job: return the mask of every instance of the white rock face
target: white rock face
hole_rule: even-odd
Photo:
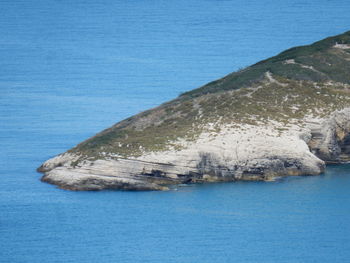
[[[176,143],[183,145],[183,150],[172,150],[161,152],[151,152],[137,158],[110,160],[82,161],[72,168],[72,162],[78,161],[79,157],[68,153],[63,154],[49,160],[38,169],[45,173],[42,180],[59,186],[66,189],[79,190],[119,189],[132,190],[163,190],[167,189],[166,185],[191,182],[250,180],[271,180],[277,176],[294,175],[314,175],[322,173],[325,167],[325,162],[338,162],[350,155],[349,147],[345,144],[350,133],[350,108],[339,112],[336,112],[326,119],[313,119],[305,120],[306,125],[284,127],[281,123],[272,123],[268,125],[246,125],[234,129],[223,126],[219,133],[210,132],[202,133],[197,141],[191,142],[180,141]]]
[[[337,43],[332,47],[340,49],[350,49],[350,45],[348,44],[341,44]]]
[[[41,172],[44,172],[49,171],[57,167],[63,166],[67,166],[66,167],[79,158],[79,156],[72,154],[68,153],[64,153],[57,156],[48,160],[39,168]]]
[[[349,146],[350,142],[350,109],[348,108],[341,111],[336,112],[328,119],[321,123],[311,123],[310,128],[313,135],[313,138],[310,143],[309,143],[313,153],[317,155],[324,160],[330,163],[349,162],[350,150]]]

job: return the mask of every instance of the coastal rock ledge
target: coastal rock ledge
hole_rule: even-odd
[[[172,185],[207,182],[273,180],[280,176],[303,175],[317,175],[322,173],[327,163],[344,163],[350,161],[350,31],[343,34],[322,40],[311,45],[293,48],[199,88],[183,94],[171,101],[122,121],[81,143],[72,149],[45,162],[37,170],[45,174],[41,180],[69,190],[96,190],[109,189],[132,190],[167,190]]]

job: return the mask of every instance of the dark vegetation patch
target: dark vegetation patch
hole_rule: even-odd
[[[337,71],[340,69],[350,69],[350,61],[343,60],[340,65],[338,61],[333,64],[333,71],[330,72],[326,70],[321,75],[309,70],[283,63],[284,61],[293,59],[296,60],[301,60],[307,65],[313,61],[315,56],[327,56],[329,51],[336,43],[343,44],[350,44],[350,30],[344,34],[322,40],[311,45],[292,48],[283,52],[278,55],[260,62],[243,70],[229,74],[223,78],[209,83],[202,87],[182,94],[181,97],[186,98],[191,98],[210,93],[226,90],[232,90],[248,86],[260,80],[263,76],[264,72],[269,71],[285,77],[297,80],[303,80],[318,81],[326,79],[350,83],[349,74],[343,70]],[[339,72],[334,76],[334,72]]]

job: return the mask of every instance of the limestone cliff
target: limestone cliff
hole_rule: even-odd
[[[66,189],[78,190],[122,189],[127,190],[165,190],[171,185],[185,183],[244,180],[272,180],[278,176],[295,175],[315,175],[323,172],[327,163],[350,162],[350,31],[340,35],[325,39],[308,46],[294,48],[194,90],[183,94],[174,100],[120,122],[78,145],[72,149],[45,162],[38,170],[44,173],[42,180]]]

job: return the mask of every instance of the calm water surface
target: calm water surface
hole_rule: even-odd
[[[294,0],[178,1],[102,1],[0,0],[0,262],[102,262],[348,262],[350,255],[350,165],[332,166],[323,176],[290,178],[270,183],[234,183],[191,186],[168,192],[68,192],[40,182],[35,170],[42,162],[122,119],[175,97],[181,93],[293,46],[306,44],[350,29],[350,2],[346,0]]]

